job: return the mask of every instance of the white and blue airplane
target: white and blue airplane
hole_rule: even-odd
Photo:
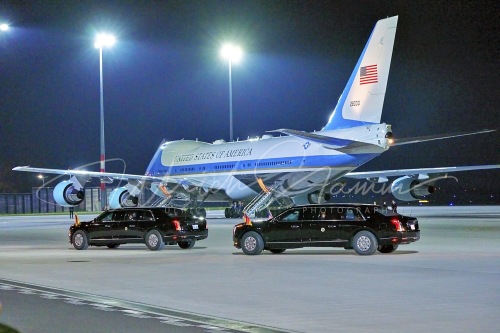
[[[490,132],[486,130],[473,133],[394,140],[390,124],[380,123],[388,78],[398,18],[395,16],[378,21],[365,47],[329,120],[322,130],[310,133],[291,129],[275,130],[285,136],[264,135],[260,138],[233,142],[219,140],[212,143],[188,140],[161,142],[144,175],[23,167],[17,167],[12,170],[41,173],[56,174],[69,178],[58,183],[54,189],[54,199],[60,205],[68,207],[80,204],[84,198],[84,185],[92,178],[103,178],[110,182],[117,180],[127,182],[111,192],[108,202],[111,208],[138,205],[138,195],[144,190],[149,190],[166,201],[178,199],[190,200],[196,202],[199,197],[203,200],[211,197],[232,200],[249,200],[272,188],[276,198],[284,197],[292,200],[296,205],[328,199],[328,188],[338,180],[348,178],[369,180],[375,182],[387,182],[389,177],[398,177],[391,184],[392,193],[397,199],[407,201],[420,199],[432,193],[437,180],[451,172],[500,168],[500,165],[490,165],[358,172],[352,171],[386,151],[392,146],[473,134]]]

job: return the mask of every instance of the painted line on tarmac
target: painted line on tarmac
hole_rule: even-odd
[[[68,304],[80,306],[89,306],[95,309],[103,311],[115,311],[120,312],[125,315],[137,318],[142,318],[158,320],[165,324],[183,327],[196,327],[208,333],[220,332],[221,333],[235,333],[239,332],[258,333],[293,333],[297,331],[292,331],[248,323],[227,319],[186,312],[173,309],[159,307],[107,297],[72,291],[16,281],[4,279],[0,279],[0,290],[14,291],[23,294],[34,294],[46,299],[62,300]]]

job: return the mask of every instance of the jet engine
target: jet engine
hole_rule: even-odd
[[[110,193],[109,200],[109,207],[113,209],[124,207],[136,207],[138,204],[138,193],[133,193],[135,192],[132,188],[132,192],[128,187],[137,188],[134,186],[128,186],[126,187],[120,187],[115,189]]]
[[[83,189],[81,185],[77,180],[72,178],[72,179],[58,183],[55,187],[53,192],[53,196],[56,203],[64,207],[72,207],[77,205],[81,203],[84,199],[85,195]]]
[[[412,201],[421,199],[426,196],[435,192],[435,188],[430,182],[428,178],[427,181],[422,181],[414,177],[405,176],[395,180],[392,184],[391,187],[392,194],[398,199],[404,201]]]

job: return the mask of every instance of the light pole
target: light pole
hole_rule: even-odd
[[[99,49],[99,55],[100,77],[100,172],[105,173],[105,148],[104,125],[104,117],[103,94],[103,84],[102,55],[102,51],[103,47],[110,47],[114,45],[116,41],[115,37],[113,35],[105,34],[98,34],[94,46]],[[101,177],[100,187],[101,191],[101,209],[104,210],[106,206],[106,185],[104,181],[104,177]]]
[[[229,73],[229,102],[230,124],[230,141],[233,141],[233,126],[232,103],[232,63],[237,63],[241,60],[242,56],[242,51],[240,47],[229,44],[225,44],[221,49],[220,53],[223,58],[228,61]]]
[[[41,175],[39,175],[36,177],[42,180],[42,187],[44,187],[44,182],[45,176]]]

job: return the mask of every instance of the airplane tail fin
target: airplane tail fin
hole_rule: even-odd
[[[390,66],[398,18],[398,16],[383,19],[378,21],[367,43],[333,112],[328,122],[322,130],[331,130],[359,126],[369,123],[380,123],[383,105],[389,73]]]

